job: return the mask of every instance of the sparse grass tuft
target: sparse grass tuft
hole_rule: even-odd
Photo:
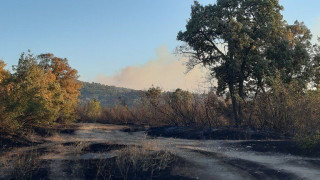
[[[11,171],[10,176],[11,178],[16,179],[32,179],[36,177],[41,179],[47,177],[47,172],[46,168],[43,167],[43,163],[42,162],[39,158],[39,154],[36,150],[33,150],[22,153],[23,154],[18,154],[10,160],[7,165],[10,166]]]

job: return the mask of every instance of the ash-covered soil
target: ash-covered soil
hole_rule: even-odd
[[[302,152],[294,142],[276,134],[243,130],[225,129],[203,132],[197,130],[178,127],[153,128],[147,129],[124,126],[90,123],[86,124],[79,124],[73,127],[67,127],[53,131],[37,139],[38,143],[27,142],[8,148],[1,152],[0,159],[0,179],[124,179],[124,176],[128,179],[316,179],[320,177],[320,161],[319,152]]]

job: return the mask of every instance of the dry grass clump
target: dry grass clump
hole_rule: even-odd
[[[148,179],[152,179],[152,178],[160,176],[160,174],[166,171],[171,167],[177,162],[177,158],[173,154],[159,148],[154,142],[150,141],[144,141],[141,146],[129,146],[118,151],[115,161],[117,167],[120,174],[123,179],[137,179],[137,177],[143,176]]]
[[[36,157],[37,155],[33,152],[29,153],[24,153],[20,155],[17,156],[16,160],[14,160],[13,169],[11,176],[17,179],[24,177],[27,179],[29,178],[31,179],[33,174],[37,171],[38,171],[40,167],[40,163],[38,159]]]
[[[66,163],[70,172],[70,177],[77,179],[121,179],[125,180],[130,179],[162,179],[173,178],[170,174],[173,167],[178,165],[181,161],[173,154],[161,149],[154,141],[147,140],[143,140],[139,146],[135,145],[129,145],[122,148],[104,152],[99,152],[95,158],[91,159],[79,159],[67,161]],[[115,156],[107,157],[106,159],[105,153],[108,153]]]
[[[79,154],[81,154],[83,151],[90,143],[85,141],[78,141],[80,142],[75,142],[74,147],[74,153]]]
[[[28,151],[21,153],[14,154],[10,159],[7,159],[2,165],[6,167],[4,167],[9,173],[7,178],[14,179],[35,179],[33,178],[41,179],[46,178],[48,174],[47,170],[42,166],[44,166],[43,161],[42,162],[39,158],[40,154],[37,150],[30,150],[32,151]]]

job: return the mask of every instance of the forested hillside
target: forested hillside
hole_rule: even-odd
[[[135,104],[139,99],[141,96],[142,91],[135,90],[131,89],[123,88],[112,86],[105,85],[97,83],[94,83],[82,82],[82,86],[80,99],[82,104],[84,104],[89,101],[89,100],[94,99],[98,100],[101,104],[102,106],[107,107],[112,107],[118,104],[131,106]]]

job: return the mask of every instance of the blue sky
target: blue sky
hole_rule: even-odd
[[[35,54],[50,52],[59,57],[64,57],[68,58],[71,65],[78,70],[82,80],[91,81],[97,76],[102,74],[108,76],[113,74],[128,66],[140,65],[145,63],[155,56],[155,49],[161,46],[167,46],[172,52],[178,44],[176,40],[176,35],[178,31],[183,29],[190,13],[190,5],[194,2],[190,0],[94,0],[90,1],[86,0],[1,0],[0,13],[0,58],[5,60],[9,67],[17,63],[18,59],[20,53],[29,49]],[[315,33],[320,35],[320,0],[281,0],[280,2],[285,8],[283,14],[285,19],[291,24],[297,19],[305,22],[308,27]],[[199,0],[201,4],[215,3],[211,0]]]

